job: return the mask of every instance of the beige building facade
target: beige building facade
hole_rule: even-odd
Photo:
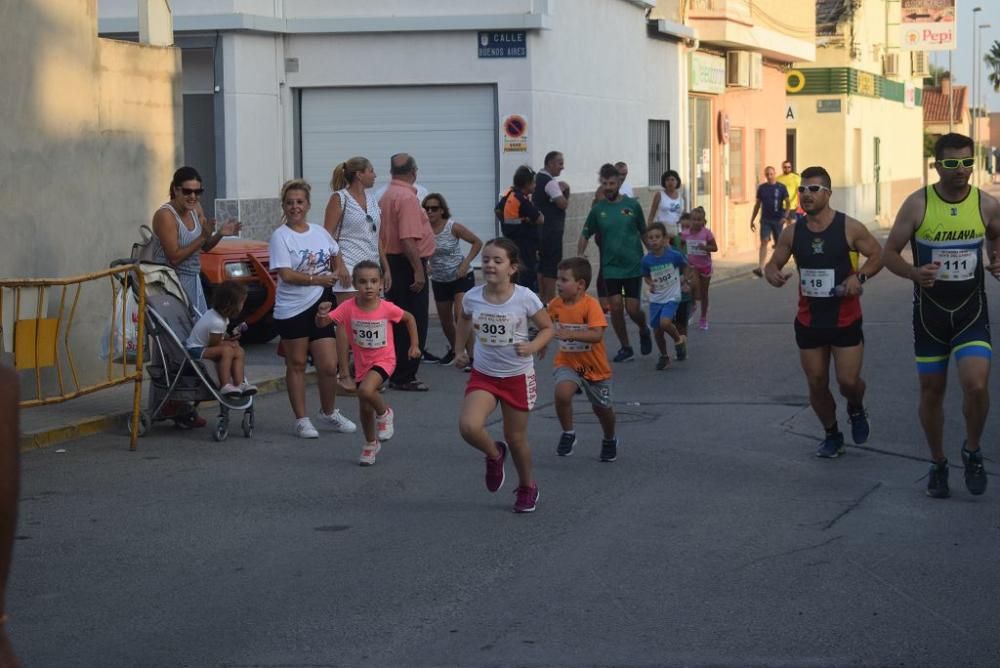
[[[154,209],[167,199],[170,176],[182,158],[179,84],[180,56],[178,49],[97,38],[97,0],[12,0],[14,7],[4,8],[4,16],[17,19],[0,23],[0,60],[6,64],[1,75],[4,93],[0,98],[0,143],[4,148],[4,160],[0,162],[0,226],[6,235],[0,248],[0,273],[4,278],[65,277],[106,269],[112,259],[128,255],[141,223],[149,223]],[[100,334],[111,312],[108,285],[82,292],[70,343],[80,370],[84,375],[103,372],[98,356]],[[11,331],[3,331],[2,351],[11,351]],[[4,313],[4,323],[10,323],[10,312]]]
[[[905,197],[923,184],[923,140],[922,81],[927,69],[926,53],[900,50],[895,27],[899,22],[900,3],[889,0],[858,0],[846,3],[835,0],[817,0],[816,62],[798,64],[786,73],[786,89],[789,95],[786,119],[789,135],[794,137],[794,161],[799,171],[808,165],[821,165],[830,172],[834,187],[833,206],[864,223],[890,224]]]

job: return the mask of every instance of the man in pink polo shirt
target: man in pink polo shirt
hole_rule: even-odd
[[[428,323],[429,289],[427,275],[427,264],[435,249],[434,235],[428,219],[417,197],[414,185],[417,175],[417,166],[413,157],[403,152],[392,156],[390,168],[391,182],[379,202],[381,213],[380,237],[386,251],[391,277],[390,287],[385,294],[387,299],[415,317],[420,349],[425,350]],[[393,326],[397,365],[390,379],[390,388],[407,391],[428,391],[428,386],[416,378],[421,359],[409,359],[410,340],[405,326],[401,323]]]

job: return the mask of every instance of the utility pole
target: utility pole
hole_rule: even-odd
[[[977,161],[975,169],[977,187],[980,182],[981,167],[978,163],[982,154],[979,144],[982,140],[979,136],[979,117],[978,115],[980,107],[982,95],[982,86],[980,81],[981,71],[980,69],[982,41],[982,30],[991,28],[991,24],[980,24],[977,31],[978,46],[974,45],[974,69],[976,81],[976,92],[974,98],[976,115],[973,119],[974,125],[976,132],[974,136],[974,156]]]
[[[954,129],[954,104],[953,100],[954,96],[953,90],[954,80],[952,73],[953,67],[953,59],[952,50],[948,50],[948,67],[949,85],[948,108],[949,120],[948,118],[949,133],[952,133]]]
[[[973,38],[972,43],[974,55],[973,72],[972,71],[971,100],[969,105],[970,113],[970,136],[973,142],[973,155],[976,155],[977,125],[974,115],[978,82],[978,68],[976,63],[978,60],[976,44],[979,32],[977,28],[978,13],[983,9],[977,6],[972,9],[973,22]]]

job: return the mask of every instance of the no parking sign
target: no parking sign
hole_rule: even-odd
[[[528,148],[527,143],[527,131],[528,125],[524,116],[517,114],[512,114],[505,117],[502,121],[501,126],[503,134],[503,152],[527,152]]]

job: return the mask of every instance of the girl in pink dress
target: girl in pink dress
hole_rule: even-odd
[[[700,310],[699,329],[708,330],[709,287],[712,274],[712,264],[711,253],[719,251],[713,234],[706,226],[705,210],[700,206],[690,211],[690,228],[681,231],[681,236],[686,248],[686,253],[690,264],[695,270],[696,280],[693,286],[693,299],[700,303]]]
[[[404,322],[412,342],[407,354],[412,360],[421,356],[414,316],[379,296],[383,286],[382,268],[374,261],[362,260],[355,265],[352,272],[352,281],[356,296],[344,301],[333,311],[331,302],[324,302],[319,305],[316,318],[318,327],[327,325],[332,321],[337,323],[344,336],[338,335],[336,339],[340,359],[347,359],[348,338],[353,353],[360,415],[365,442],[359,461],[362,466],[373,465],[381,448],[381,442],[389,440],[394,434],[394,415],[392,409],[387,406],[379,390],[395,369],[396,363],[392,323]],[[341,384],[349,388],[353,385],[351,379],[342,377]]]

